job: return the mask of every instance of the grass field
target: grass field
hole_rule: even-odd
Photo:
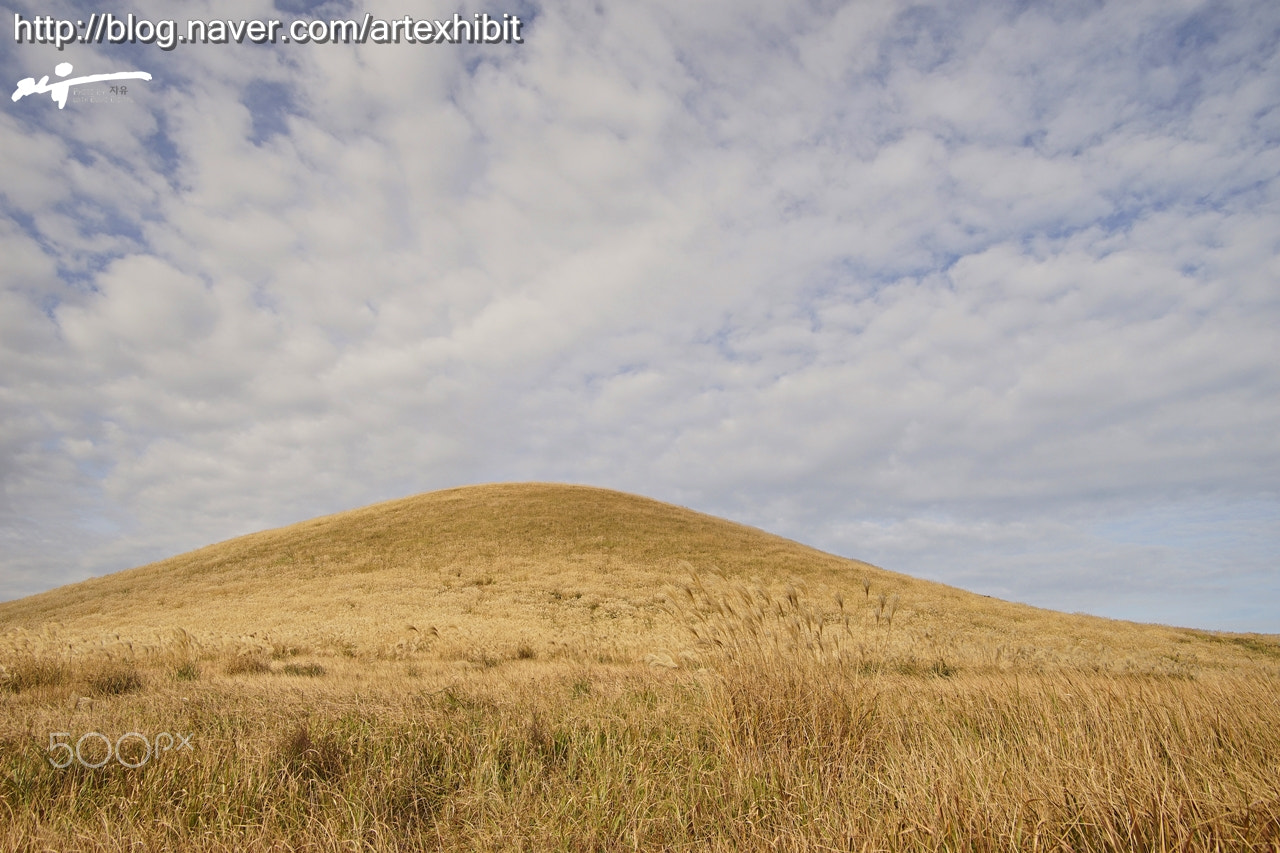
[[[1220,634],[1054,613],[979,596],[818,552],[762,532],[634,496],[583,487],[532,484],[470,487],[392,502],[245,538],[0,606],[0,844],[14,850],[745,850],[1280,850],[1280,640],[1273,636]]]

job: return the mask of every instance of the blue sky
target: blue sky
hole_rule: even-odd
[[[54,105],[46,95],[4,102],[0,142],[0,597],[13,598],[272,526],[395,497],[468,483],[532,480],[590,483],[676,502],[900,571],[1055,609],[1199,627],[1280,632],[1280,6],[1268,2],[944,3],[558,2],[501,6],[144,3],[122,10],[150,18],[438,17],[515,11],[525,19],[524,45],[273,45],[51,47],[13,44],[13,13],[85,17],[97,8],[71,3],[4,5],[0,70],[12,84],[69,60],[78,74],[149,71],[122,102]]]

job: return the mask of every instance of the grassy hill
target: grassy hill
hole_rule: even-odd
[[[1063,614],[987,598],[821,552],[752,528],[632,495],[581,486],[514,484],[452,488],[252,535],[0,606],[0,849],[181,850],[1052,849],[1280,849],[1280,637],[1213,633]],[[191,749],[172,749],[174,732],[190,738]]]
[[[905,662],[913,658],[932,664],[942,655],[949,666],[1066,666],[1113,671],[1186,672],[1199,667],[1238,667],[1265,660],[1280,663],[1280,645],[1265,637],[1235,637],[1062,614],[999,601],[826,554],[765,532],[646,498],[597,488],[544,484],[503,484],[453,489],[392,501],[224,542],[152,564],[0,605],[0,634],[85,651],[131,645],[135,651],[154,651],[182,633],[211,650],[252,647],[386,658],[421,652],[437,658],[488,661],[530,654],[608,656],[623,661],[657,653],[676,656],[692,642],[686,621],[673,612],[670,599],[696,575],[778,595],[794,583],[816,614],[828,622],[852,613],[864,644],[874,641]]]

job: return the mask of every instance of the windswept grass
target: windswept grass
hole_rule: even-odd
[[[1280,843],[1280,690],[1275,682],[1218,675],[1200,682],[1144,676],[982,674],[947,679],[879,674],[809,659],[789,668],[764,670],[727,660],[697,671],[526,663],[473,674],[463,683],[384,683],[358,697],[343,688],[308,694],[304,703],[277,680],[259,692],[222,685],[184,697],[170,690],[120,697],[107,707],[75,715],[38,705],[9,706],[0,762],[1,846],[14,850],[239,849],[393,850],[834,849],[911,850],[1272,850]],[[40,731],[88,731],[182,731],[191,735],[194,752],[163,754],[139,770],[49,767]]]
[[[0,609],[0,850],[1280,850],[1280,674],[1271,637],[1248,638],[1072,617],[991,601],[640,503],[643,513],[523,503],[465,489],[472,518],[430,548],[413,546],[420,527],[390,510],[299,526],[321,538],[310,543],[295,530],[128,575],[133,631],[109,631],[77,593]],[[366,560],[306,598],[257,604],[246,566],[308,566],[321,551]],[[207,622],[147,623],[136,597],[171,596],[202,571],[244,585],[239,606],[209,606]],[[720,569],[696,574],[674,557],[659,574],[655,526],[665,519],[689,539],[667,547],[681,556],[699,552]],[[89,764],[105,757],[103,743],[125,744],[100,768],[49,764],[51,732],[74,746],[84,736]],[[323,592],[358,577],[373,598],[331,603]],[[384,597],[396,632],[368,625],[360,611]],[[320,630],[292,608],[343,609]],[[453,555],[436,569],[407,566],[424,554]],[[396,610],[406,600],[439,599],[434,608]],[[274,620],[264,627],[241,621],[247,612]]]
[[[7,849],[136,849],[504,849],[1273,850],[1280,846],[1280,678],[1207,671],[1188,677],[986,667],[943,673],[920,664],[949,651],[935,644],[922,658],[902,658],[890,625],[837,600],[824,607],[787,582],[770,592],[712,577],[696,578],[669,592],[667,605],[691,638],[673,666],[536,660],[518,655],[500,665],[467,670],[443,661],[409,674],[388,661],[353,661],[334,672],[299,664],[190,682],[148,679],[146,692],[110,692],[88,711],[36,692],[7,694],[0,766],[1,843]],[[107,733],[180,731],[191,736],[194,750],[161,754],[141,769],[49,766],[46,731]],[[325,675],[299,682],[288,674]]]

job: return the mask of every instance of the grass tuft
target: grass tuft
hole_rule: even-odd
[[[295,778],[331,783],[342,775],[347,765],[350,755],[349,751],[335,733],[329,732],[314,737],[308,724],[303,722],[284,737],[278,750],[279,759],[286,774]]]
[[[199,679],[202,675],[202,671],[199,665],[194,661],[189,660],[181,663],[174,671],[175,678],[179,681],[194,681]]]
[[[136,664],[129,661],[105,661],[87,671],[85,680],[92,691],[99,695],[121,695],[136,692],[142,689],[145,683],[143,677]]]
[[[67,682],[70,670],[66,664],[58,660],[42,657],[26,657],[13,662],[8,666],[0,670],[0,688],[15,693],[20,693],[38,688],[60,686]]]
[[[316,677],[325,675],[326,671],[322,665],[312,662],[313,663],[300,664],[292,663],[286,664],[281,668],[281,672],[286,675]]]
[[[256,655],[237,655],[226,664],[224,671],[227,675],[258,674],[264,674],[271,671],[269,661],[262,656]]]

